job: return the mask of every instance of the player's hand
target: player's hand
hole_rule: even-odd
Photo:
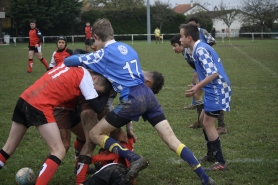
[[[137,136],[134,134],[132,129],[127,129],[127,134],[128,138],[133,138],[134,139],[134,143],[138,142],[137,141]]]
[[[185,95],[186,97],[190,97],[194,95],[194,93],[199,89],[195,88],[197,87],[192,84],[188,85],[188,87],[192,88],[190,89],[185,91]]]
[[[39,44],[36,44],[35,46],[36,48],[39,47]]]

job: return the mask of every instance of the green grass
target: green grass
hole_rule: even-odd
[[[221,58],[231,81],[233,90],[231,106],[231,112],[225,114],[225,122],[229,133],[220,137],[224,156],[229,163],[229,170],[221,172],[209,172],[219,185],[273,185],[278,184],[278,139],[277,135],[278,129],[278,92],[278,65],[277,61],[278,55],[277,48],[278,44],[277,40],[257,40],[253,42],[249,40],[232,40],[231,43],[219,41],[215,48]],[[192,101],[184,96],[184,92],[191,80],[192,70],[181,55],[174,54],[168,40],[159,45],[153,42],[149,45],[144,41],[137,41],[132,45],[137,51],[141,60],[141,65],[144,70],[157,70],[162,72],[166,80],[164,88],[157,96],[174,131],[179,139],[194,153],[197,158],[205,154],[206,147],[201,129],[188,129],[189,125],[196,121],[196,111],[185,111],[181,108]],[[135,151],[139,154],[149,158],[151,165],[145,170],[141,172],[137,180],[137,185],[182,185],[187,184],[200,185],[198,178],[186,163],[181,160],[176,154],[170,151],[160,139],[155,131],[148,122],[140,121],[134,124],[134,130],[139,139],[135,146]],[[0,148],[4,145],[9,133],[14,106],[21,93],[45,72],[45,67],[35,58],[33,73],[26,75],[27,65],[27,44],[16,44],[18,45],[0,46],[0,63],[1,67],[0,80]],[[43,160],[48,152],[47,146],[39,135],[36,129],[32,127],[28,131],[15,153],[7,162],[5,166],[0,172],[0,184],[7,185],[15,185],[15,174],[20,168],[28,166],[38,174]],[[50,185],[74,184],[73,165],[73,151],[71,147],[58,171],[52,179]],[[49,63],[53,52],[56,48],[55,44],[46,43],[43,49],[43,54]],[[83,43],[68,43],[68,47],[72,49],[84,47]],[[201,164],[206,167],[209,163]]]

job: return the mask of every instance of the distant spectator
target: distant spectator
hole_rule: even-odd
[[[159,44],[160,42],[160,30],[157,26],[156,29],[154,30],[156,41],[156,45],[158,41]]]
[[[216,31],[214,27],[213,27],[211,31],[211,35],[215,40],[215,37]]]

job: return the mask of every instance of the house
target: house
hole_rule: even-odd
[[[239,35],[239,31],[242,25],[241,19],[242,15],[241,13],[236,13],[237,10],[220,10],[222,11],[217,10],[215,11],[208,11],[207,13],[212,19],[213,23],[213,27],[216,29],[217,33],[223,33],[228,34],[229,32],[230,37],[238,37]],[[226,22],[230,22],[230,28],[228,28],[227,24],[222,20],[224,19],[220,19],[220,17],[224,17],[226,20]],[[218,35],[219,37],[219,34]]]
[[[174,7],[173,10],[177,13],[181,13],[185,15],[185,16],[189,15],[194,14],[201,11],[209,11],[209,10],[199,4],[193,4],[193,2],[192,0],[190,4],[180,4]]]
[[[217,32],[217,35],[215,36],[222,36],[222,34],[220,34],[224,29],[225,37],[229,32],[231,37],[235,36],[234,37],[239,35],[239,31],[242,25],[241,20],[241,16],[240,14],[233,20],[229,30],[228,27],[223,20],[219,19],[220,16],[224,15],[228,17],[233,13],[233,10],[224,10],[219,11],[217,7],[218,6],[215,6],[213,11],[210,11],[201,5],[199,4],[194,4],[192,0],[190,4],[180,4],[174,7],[173,10],[177,13],[181,13],[185,15],[185,16],[192,15],[201,11],[206,11],[211,18],[213,22],[213,26]]]

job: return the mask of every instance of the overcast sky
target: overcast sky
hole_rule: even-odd
[[[196,0],[195,1],[193,0],[193,4],[196,1],[196,2],[200,2],[200,4],[202,4],[206,3],[206,2],[210,4],[208,7],[209,10],[213,10],[213,8],[216,4],[216,6],[220,4],[221,2],[221,1],[229,7],[232,7],[241,6],[241,3],[239,3],[243,0]],[[176,4],[190,4],[191,0],[159,0],[164,3],[165,3],[169,2],[172,6],[172,8],[176,6]],[[150,2],[150,4],[155,4],[153,3],[157,0],[149,0]],[[147,0],[146,1],[147,3]]]

